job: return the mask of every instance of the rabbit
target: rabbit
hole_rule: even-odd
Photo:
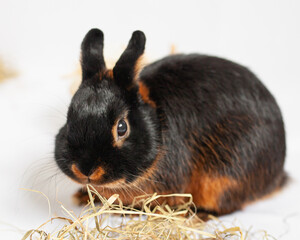
[[[272,193],[282,188],[287,180],[287,175],[283,169],[286,149],[283,119],[279,108],[273,96],[253,73],[243,66],[221,58],[197,54],[181,54],[171,55],[141,68],[139,63],[145,48],[146,37],[142,31],[134,31],[126,48],[112,69],[107,69],[103,55],[103,32],[98,29],[91,29],[84,38],[81,47],[82,83],[72,99],[68,110],[66,123],[57,133],[55,143],[55,160],[59,168],[71,179],[83,185],[92,184],[105,198],[117,192],[124,204],[131,204],[135,196],[146,194],[191,193],[195,204],[199,211],[223,215],[241,209],[249,203]],[[75,195],[79,202],[83,203],[87,197],[85,190],[80,189]],[[177,206],[183,199],[171,198],[166,201],[171,206]]]

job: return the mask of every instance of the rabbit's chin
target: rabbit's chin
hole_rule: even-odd
[[[94,181],[92,180],[87,183],[82,183],[85,184],[90,184],[95,187],[98,188],[102,188],[100,187],[104,188],[111,189],[123,188],[127,186],[126,182],[124,178],[121,178],[123,179],[119,179],[111,182],[102,183],[98,181]]]

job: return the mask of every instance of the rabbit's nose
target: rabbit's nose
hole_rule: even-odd
[[[87,174],[85,170],[81,170],[75,165],[77,164],[73,164],[71,167],[71,169],[75,177],[82,182],[86,182],[84,183],[91,182],[95,182],[100,180],[102,176],[105,172],[103,168],[102,167],[98,167],[95,169],[94,169]]]

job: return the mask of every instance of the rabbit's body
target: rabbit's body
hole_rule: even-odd
[[[192,192],[196,205],[208,210],[225,213],[241,206],[245,201],[249,201],[271,192],[282,184],[285,178],[283,167],[285,152],[285,136],[281,113],[273,97],[257,78],[247,69],[239,65],[226,60],[214,57],[192,54],[194,55],[178,55],[167,57],[144,68],[140,75],[140,82],[149,89],[149,103],[155,106],[161,129],[163,145],[167,153],[158,164],[158,176],[156,180],[162,181],[174,192]]]
[[[192,193],[195,204],[200,209],[218,214],[225,214],[241,208],[245,203],[263,196],[279,188],[285,182],[285,174],[283,168],[285,153],[285,135],[281,113],[273,97],[258,79],[247,69],[237,64],[223,59],[201,55],[176,55],[167,57],[147,66],[136,77],[134,69],[137,60],[144,50],[145,37],[141,32],[135,32],[127,48],[112,71],[106,70],[102,54],[103,42],[103,33],[92,29],[87,35],[82,45],[83,82],[73,99],[69,109],[67,123],[57,135],[55,156],[59,167],[69,176],[77,182],[94,184],[102,194],[108,197],[114,193],[118,193],[125,204],[130,204],[135,196],[147,193],[167,194],[172,193]],[[181,199],[169,199],[169,205],[177,205]]]

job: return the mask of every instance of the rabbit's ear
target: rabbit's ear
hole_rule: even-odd
[[[83,81],[90,78],[96,74],[101,72],[106,68],[103,55],[103,40],[104,36],[102,31],[98,29],[91,29],[86,35],[81,45],[81,57],[82,77]]]
[[[113,75],[116,82],[120,85],[125,88],[129,88],[132,84],[135,77],[135,67],[140,56],[143,54],[145,46],[146,38],[143,32],[139,31],[134,31],[127,47],[117,62],[114,68],[113,69]]]

